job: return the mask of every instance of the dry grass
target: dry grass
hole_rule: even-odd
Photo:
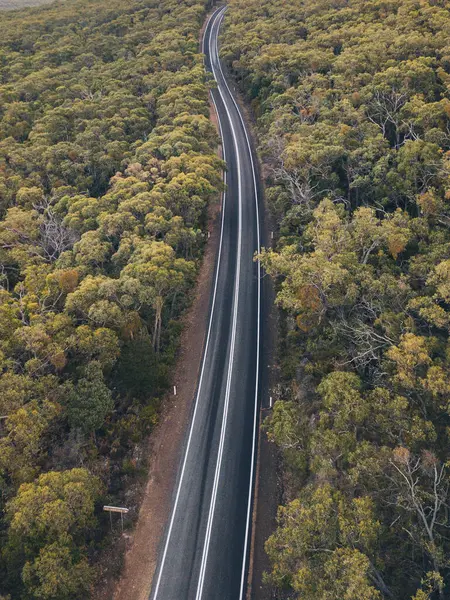
[[[0,0],[0,10],[7,10],[18,9],[30,6],[36,6],[47,3],[51,2],[53,0]]]

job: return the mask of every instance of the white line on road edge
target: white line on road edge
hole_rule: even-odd
[[[241,584],[239,600],[243,600],[245,581],[245,569],[247,557],[249,532],[250,528],[253,484],[256,448],[257,430],[257,415],[259,384],[260,343],[261,307],[261,268],[260,261],[257,262],[258,280],[258,307],[257,330],[257,353],[255,394],[252,454],[247,513],[246,531],[241,578]],[[257,225],[257,238],[258,254],[261,250],[260,239],[260,223],[256,174],[252,151],[246,127],[239,107],[229,87],[223,72],[219,56],[218,61],[220,71],[226,87],[232,99],[241,122],[247,142],[252,168],[253,181],[255,194],[255,202]],[[225,10],[221,15],[220,20],[219,29],[224,15]],[[218,56],[218,46],[216,37],[216,50]]]
[[[222,212],[221,229],[217,264],[215,278],[213,297],[206,341],[198,387],[193,415],[190,428],[178,486],[169,526],[158,576],[153,599],[157,599],[163,571],[173,527],[175,516],[178,506],[189,450],[191,445],[193,430],[195,422],[203,379],[205,366],[209,345],[211,333],[213,317],[216,304],[216,299],[218,283],[218,278],[222,254],[225,209],[226,201],[226,192],[223,192],[222,199]],[[212,18],[217,15],[214,12],[209,19],[205,29],[206,30]],[[224,182],[226,186],[226,170],[224,173]],[[225,148],[223,147],[224,160],[226,160],[225,153]],[[219,121],[219,128],[221,132],[220,119]],[[203,50],[204,48],[204,39],[203,41]]]
[[[219,86],[218,90],[228,117],[233,139],[237,160],[238,184],[238,237],[233,309],[232,332],[229,357],[227,380],[218,454],[209,511],[201,562],[196,596],[196,600],[201,600],[205,576],[213,523],[224,448],[229,404],[231,391],[231,385],[234,363],[234,355],[236,338],[239,298],[242,240],[242,177],[240,165],[240,155],[238,143],[231,116]],[[209,47],[212,73],[217,81],[213,63],[212,52],[212,33],[217,20],[220,20],[224,10],[219,10],[211,27],[211,33],[209,39]],[[219,122],[220,117],[217,110]]]

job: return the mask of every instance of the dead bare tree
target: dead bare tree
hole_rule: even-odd
[[[400,146],[400,126],[401,122],[400,115],[401,110],[408,100],[407,94],[398,92],[394,89],[386,91],[375,90],[372,99],[369,104],[367,114],[367,118],[381,129],[384,138],[388,138],[388,126],[390,125],[394,128],[395,136],[395,146],[398,150]]]
[[[365,368],[371,363],[380,361],[382,352],[388,347],[394,345],[395,341],[381,332],[377,332],[373,326],[365,322],[361,318],[356,320],[348,321],[343,320],[332,324],[336,332],[351,341],[353,349],[353,354],[350,358],[339,363],[340,366],[345,366],[351,364],[357,368]]]
[[[49,199],[45,199],[33,207],[37,212],[43,216],[40,226],[40,238],[38,243],[43,252],[44,257],[50,262],[55,261],[63,252],[72,248],[74,244],[79,239],[79,235],[72,229],[65,226],[60,218],[55,212]]]
[[[272,170],[273,176],[276,182],[281,183],[285,186],[291,198],[293,204],[299,205],[303,207],[307,214],[312,212],[314,205],[314,201],[328,192],[332,193],[332,190],[322,188],[323,182],[329,176],[330,168],[326,165],[319,165],[308,160],[297,167],[286,165],[285,154],[285,142],[282,136],[273,136],[268,144],[272,155]]]
[[[419,534],[411,527],[403,526],[404,530],[412,540],[419,544],[429,557],[433,565],[434,572],[439,573],[446,561],[438,542],[443,538],[442,530],[449,529],[448,517],[450,481],[446,469],[446,465],[441,463],[430,451],[424,451],[420,457],[414,456],[407,448],[401,447],[394,450],[394,456],[389,462],[392,468],[392,474],[388,474],[388,478],[391,482],[393,487],[393,495],[389,503],[415,515],[417,519]],[[440,598],[445,597],[440,589]]]

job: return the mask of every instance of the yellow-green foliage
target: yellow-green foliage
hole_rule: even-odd
[[[290,589],[296,598],[337,600],[366,598],[431,599],[448,597],[450,544],[448,539],[450,383],[449,307],[450,209],[450,8],[444,0],[286,0],[230,0],[221,53],[252,105],[257,118],[271,209],[280,226],[277,248],[262,253],[263,266],[277,279],[277,302],[287,316],[281,354],[286,389],[267,424],[268,436],[282,448],[290,485],[288,505],[280,510],[279,527],[266,545],[273,564],[271,583]],[[369,502],[374,517],[344,530],[340,512],[354,501]],[[361,526],[373,533],[371,544],[363,544]]]
[[[101,491],[123,494],[130,469],[139,467],[132,453],[136,443],[155,422],[159,400],[174,358],[180,326],[175,322],[186,306],[202,252],[207,204],[220,191],[222,163],[216,156],[217,134],[209,119],[208,82],[197,41],[207,8],[205,0],[99,0],[71,0],[36,9],[1,14],[0,26],[0,417],[0,513],[5,515],[0,527],[0,592],[15,598],[35,597],[58,600],[86,598],[90,581],[87,546],[101,535],[91,514]],[[89,526],[73,530],[67,524],[84,516],[84,497],[97,480],[87,471],[98,473],[103,481],[89,497]],[[52,501],[49,496],[53,484],[59,486]],[[21,509],[28,504],[37,507],[30,512]],[[50,535],[51,527],[58,527],[58,535]]]

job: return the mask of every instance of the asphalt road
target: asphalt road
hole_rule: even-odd
[[[220,8],[213,14],[205,30],[204,43],[206,65],[218,83],[212,95],[219,119],[225,159],[228,167],[222,214],[221,237],[211,298],[209,323],[195,405],[183,452],[173,499],[172,512],[161,547],[150,600],[242,600],[246,593],[256,446],[259,390],[261,282],[259,265],[253,261],[254,253],[260,248],[259,215],[262,211],[251,150],[243,120],[226,81],[218,58],[217,37],[225,9]]]

